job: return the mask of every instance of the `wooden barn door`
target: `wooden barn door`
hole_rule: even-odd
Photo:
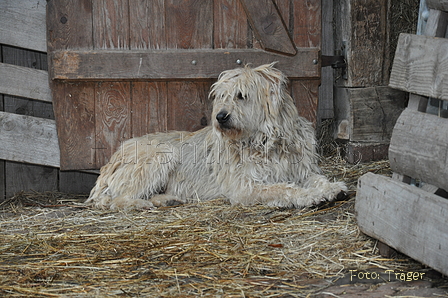
[[[106,163],[112,154],[124,140],[151,132],[171,130],[196,130],[210,124],[211,103],[208,98],[208,90],[221,71],[250,63],[255,66],[278,61],[277,67],[286,73],[291,80],[291,91],[301,114],[312,121],[316,121],[318,90],[320,79],[321,0],[98,0],[49,0],[47,6],[47,23],[50,78],[61,154],[61,170],[97,169]]]

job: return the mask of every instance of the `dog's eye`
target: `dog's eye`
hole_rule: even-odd
[[[244,100],[245,99],[241,92],[240,91],[237,95],[237,98],[240,100]]]

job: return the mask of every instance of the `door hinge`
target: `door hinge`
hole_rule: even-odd
[[[321,67],[326,67],[330,66],[334,69],[341,69],[341,76],[343,79],[347,79],[347,63],[346,46],[346,42],[343,42],[343,44],[341,50],[336,50],[334,56],[325,55],[321,55]]]

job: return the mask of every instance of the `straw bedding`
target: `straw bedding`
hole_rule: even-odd
[[[351,269],[363,270],[372,268],[409,270],[421,266],[403,256],[392,259],[382,258],[377,251],[375,241],[359,232],[354,215],[354,193],[357,177],[368,171],[384,174],[389,174],[388,162],[384,161],[357,165],[347,165],[339,157],[323,158],[322,167],[327,176],[345,180],[353,191],[347,200],[324,204],[315,208],[295,209],[282,209],[263,206],[231,206],[224,199],[140,212],[111,212],[85,208],[82,204],[86,197],[54,193],[21,193],[1,205],[0,218],[0,295],[46,297],[103,297],[112,295],[138,297],[190,297],[201,296],[224,297],[306,297],[327,287],[331,281],[342,277]]]

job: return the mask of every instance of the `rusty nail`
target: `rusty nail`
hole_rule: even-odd
[[[64,15],[63,17],[61,17],[60,21],[62,24],[66,24],[68,20],[67,19]]]

